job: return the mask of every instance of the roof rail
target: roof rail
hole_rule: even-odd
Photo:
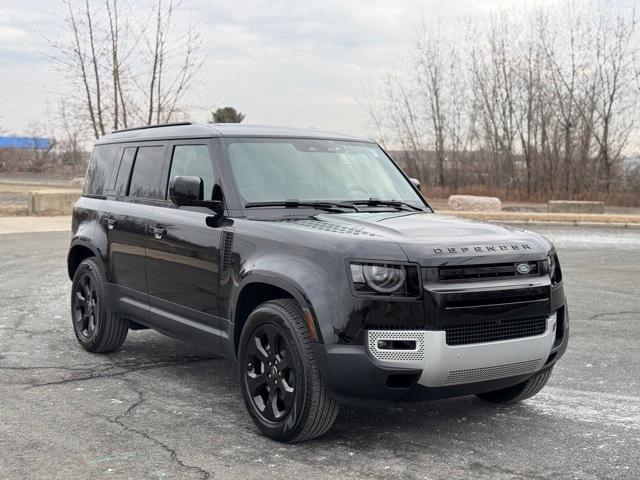
[[[117,133],[131,131],[146,129],[157,128],[162,127],[181,126],[190,125],[194,124],[191,122],[178,122],[174,123],[158,124],[151,125],[147,125],[138,127],[134,127],[122,129],[114,130],[110,133]]]

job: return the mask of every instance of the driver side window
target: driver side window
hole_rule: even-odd
[[[169,177],[169,181],[177,176],[193,176],[202,178],[204,185],[204,200],[211,200],[214,183],[214,176],[212,163],[207,145],[190,145],[177,145],[173,148],[170,172]]]

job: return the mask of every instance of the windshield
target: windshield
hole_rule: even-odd
[[[326,140],[261,138],[227,138],[228,156],[237,187],[245,202],[279,202],[293,199],[303,201],[351,201],[375,199],[401,201],[421,206],[425,206],[410,184],[379,147],[372,143]]]

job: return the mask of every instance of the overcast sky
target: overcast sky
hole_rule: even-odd
[[[249,0],[186,0],[185,7],[205,32],[204,48],[206,57],[198,83],[190,93],[189,103],[201,105],[231,105],[247,115],[245,122],[319,128],[359,134],[369,134],[366,111],[357,101],[362,95],[362,85],[381,76],[387,69],[409,53],[418,20],[422,17],[451,23],[459,15],[482,16],[497,8],[515,4],[518,0],[323,0]],[[53,117],[59,96],[65,92],[64,80],[55,72],[46,56],[47,46],[42,37],[55,38],[61,22],[59,15],[63,3],[57,0],[0,0],[0,130],[26,134],[30,125]],[[146,1],[130,1],[142,13]],[[194,113],[195,120],[205,120],[205,113]]]

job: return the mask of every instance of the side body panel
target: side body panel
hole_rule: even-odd
[[[144,322],[148,320],[148,304],[146,262],[147,225],[149,216],[153,207],[147,204],[106,199],[101,208],[100,230],[104,232],[107,239],[107,277],[114,289],[113,298],[117,299],[117,310],[123,315],[136,320]]]
[[[155,207],[150,215],[150,226],[156,229],[148,235],[147,252],[147,272],[151,313],[150,321],[154,327],[173,336],[178,337],[212,350],[219,350],[222,331],[222,321],[218,316],[219,251],[221,238],[221,229],[207,226],[206,219],[211,216],[211,212],[187,210],[183,208]]]

